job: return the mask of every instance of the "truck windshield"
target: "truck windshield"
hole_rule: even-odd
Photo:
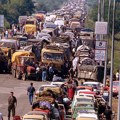
[[[63,60],[63,54],[61,53],[46,53],[46,51],[43,55],[43,59],[50,60]]]

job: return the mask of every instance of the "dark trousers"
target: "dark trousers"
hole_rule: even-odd
[[[15,115],[15,106],[8,106],[8,120],[10,120],[11,110],[12,112],[12,117],[16,116]]]

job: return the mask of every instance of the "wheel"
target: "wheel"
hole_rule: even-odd
[[[12,71],[12,75],[13,75],[15,79],[16,77],[16,73],[15,69],[10,70]]]

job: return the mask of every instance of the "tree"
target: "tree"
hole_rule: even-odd
[[[33,3],[32,0],[1,0],[0,7],[0,14],[4,14],[5,18],[10,24],[15,23],[19,22],[18,21],[18,17],[21,15],[31,15],[33,13],[34,9],[35,8]]]
[[[119,17],[120,13],[120,1],[119,3],[120,0],[117,0],[116,3],[116,11],[115,24],[115,34],[119,32],[120,32],[120,25],[119,27],[120,19],[120,15]],[[92,9],[92,11],[90,15],[92,19],[94,22],[97,21],[97,13],[98,9],[97,11],[98,7],[98,4],[96,4]],[[108,0],[106,0],[105,3],[105,12],[104,17],[105,21],[108,21]],[[112,6],[111,4],[110,17],[110,24],[109,29],[110,27],[110,33],[112,30],[112,15],[113,17],[112,12]]]
[[[38,4],[37,9],[39,12],[40,10],[47,11],[51,11],[59,9],[60,7],[63,3],[64,2],[67,0],[38,0]]]

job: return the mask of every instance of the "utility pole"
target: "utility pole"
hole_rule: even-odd
[[[101,4],[100,6],[101,1],[100,3],[101,0],[98,0],[98,20],[96,21],[100,21],[100,15],[101,17],[100,12],[100,8]]]
[[[109,27],[110,23],[109,25],[110,21],[110,12],[111,4],[111,0],[109,0],[108,13],[108,25],[107,29],[108,31],[107,40],[107,44],[106,48],[107,46],[106,50],[107,48],[106,53],[106,58],[105,65],[104,76],[103,85],[106,86],[106,81],[107,71],[107,67],[108,55],[109,41],[109,30],[110,32]]]
[[[109,105],[111,108],[112,110],[112,94],[113,90],[112,92],[113,87],[112,89],[113,85],[113,77],[114,63],[114,28],[115,16],[115,12],[116,0],[114,0],[113,3],[113,18],[112,23],[113,21],[112,26],[112,42],[111,55],[111,65],[110,78],[110,88],[109,101]]]
[[[117,120],[120,120],[120,65],[119,67],[119,83],[118,92],[119,90],[118,95],[118,111],[117,116]]]

